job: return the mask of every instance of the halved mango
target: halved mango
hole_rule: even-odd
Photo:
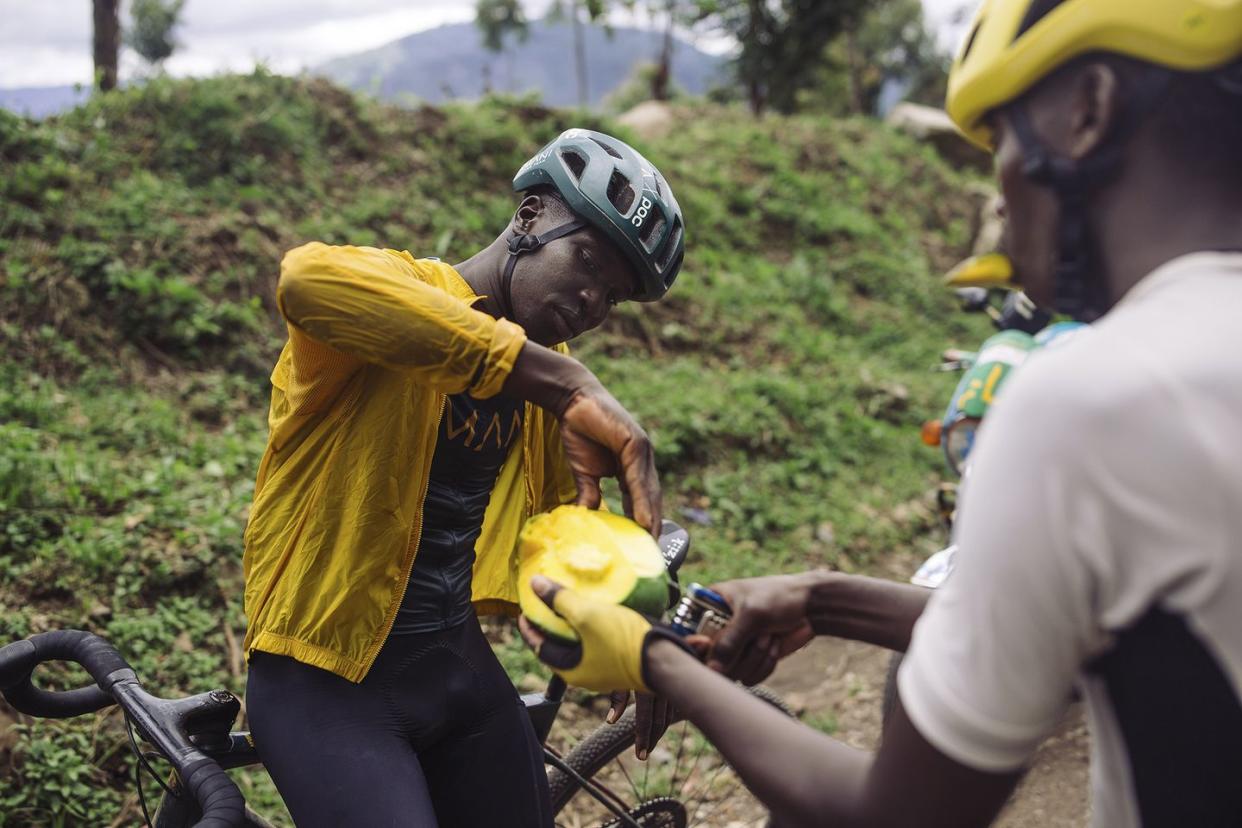
[[[535,575],[542,575],[591,599],[629,607],[653,619],[658,618],[668,606],[669,582],[664,559],[654,539],[637,524],[623,516],[575,505],[566,505],[528,519],[519,536],[518,591],[521,609],[531,622],[548,633],[572,640],[578,639],[571,627],[551,610],[530,588],[530,579]]]

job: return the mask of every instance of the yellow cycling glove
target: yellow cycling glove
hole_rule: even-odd
[[[654,626],[643,616],[627,607],[590,600],[567,588],[554,584],[551,595],[541,594],[542,599],[572,627],[579,637],[579,641],[570,641],[554,636],[547,636],[539,647],[538,657],[572,685],[596,691],[633,690],[652,692],[646,680],[644,658],[645,647],[655,638],[668,638],[689,651],[688,647],[673,633],[659,626]]]

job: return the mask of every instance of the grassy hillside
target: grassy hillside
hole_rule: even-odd
[[[0,553],[0,641],[62,626],[93,628],[118,642],[155,693],[243,687],[240,540],[265,435],[266,376],[282,338],[270,301],[281,252],[309,239],[389,246],[456,262],[501,231],[514,205],[508,177],[538,146],[572,123],[618,131],[606,123],[513,101],[410,111],[382,107],[328,85],[257,74],[200,81],[155,81],[39,124],[0,112]],[[951,383],[931,370],[943,346],[982,338],[979,321],[962,318],[933,277],[968,249],[975,206],[964,180],[927,150],[871,122],[800,118],[754,121],[737,110],[695,109],[672,138],[639,145],[673,182],[689,219],[687,267],[667,303],[620,309],[604,329],[587,336],[576,351],[653,433],[670,513],[699,519],[688,576],[699,580],[825,565],[871,570],[935,544],[929,489],[939,475],[938,455],[918,444],[917,423],[938,411]],[[117,716],[58,724],[24,722],[0,738],[0,825],[97,824],[129,806],[129,762]],[[263,774],[241,779],[260,805],[274,798]],[[531,660],[510,642],[502,652],[516,674]]]

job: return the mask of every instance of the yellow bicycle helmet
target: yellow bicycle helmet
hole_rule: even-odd
[[[1088,322],[1105,312],[1110,302],[1094,275],[1099,269],[1088,219],[1093,195],[1117,176],[1123,165],[1125,146],[1140,125],[1166,100],[1177,76],[1205,75],[1230,97],[1242,97],[1242,0],[984,0],[949,76],[946,111],[967,138],[985,149],[996,149],[985,115],[1003,107],[1021,149],[1023,174],[1032,182],[1051,189],[1059,203],[1053,309]],[[1036,132],[1021,97],[1041,80],[1078,57],[1090,54],[1112,54],[1136,61],[1140,66],[1106,140],[1084,158],[1068,158],[1047,147]]]
[[[1057,4],[1048,0],[984,0],[950,72],[945,110],[970,142],[993,151],[993,139],[983,119],[988,112],[1019,97],[1042,79],[1075,58],[1093,52],[1114,53],[1173,70],[1202,72],[1222,67],[1242,56],[1242,0],[1063,0]]]

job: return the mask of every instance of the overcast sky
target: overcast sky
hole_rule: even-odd
[[[474,0],[187,0],[178,37],[181,47],[165,65],[170,74],[201,75],[224,71],[247,71],[260,60],[277,72],[294,72],[336,56],[376,47],[411,33],[447,23],[469,21],[473,18]],[[90,0],[0,0],[0,88],[89,83],[92,77]],[[954,39],[946,25],[954,10],[971,0],[923,0],[930,22],[941,30],[943,39]],[[132,74],[142,63],[134,54],[125,52],[122,59],[122,77]],[[541,16],[552,0],[523,0],[531,17]],[[701,43],[712,51],[727,48],[727,44]],[[621,16],[617,23],[644,22]]]

